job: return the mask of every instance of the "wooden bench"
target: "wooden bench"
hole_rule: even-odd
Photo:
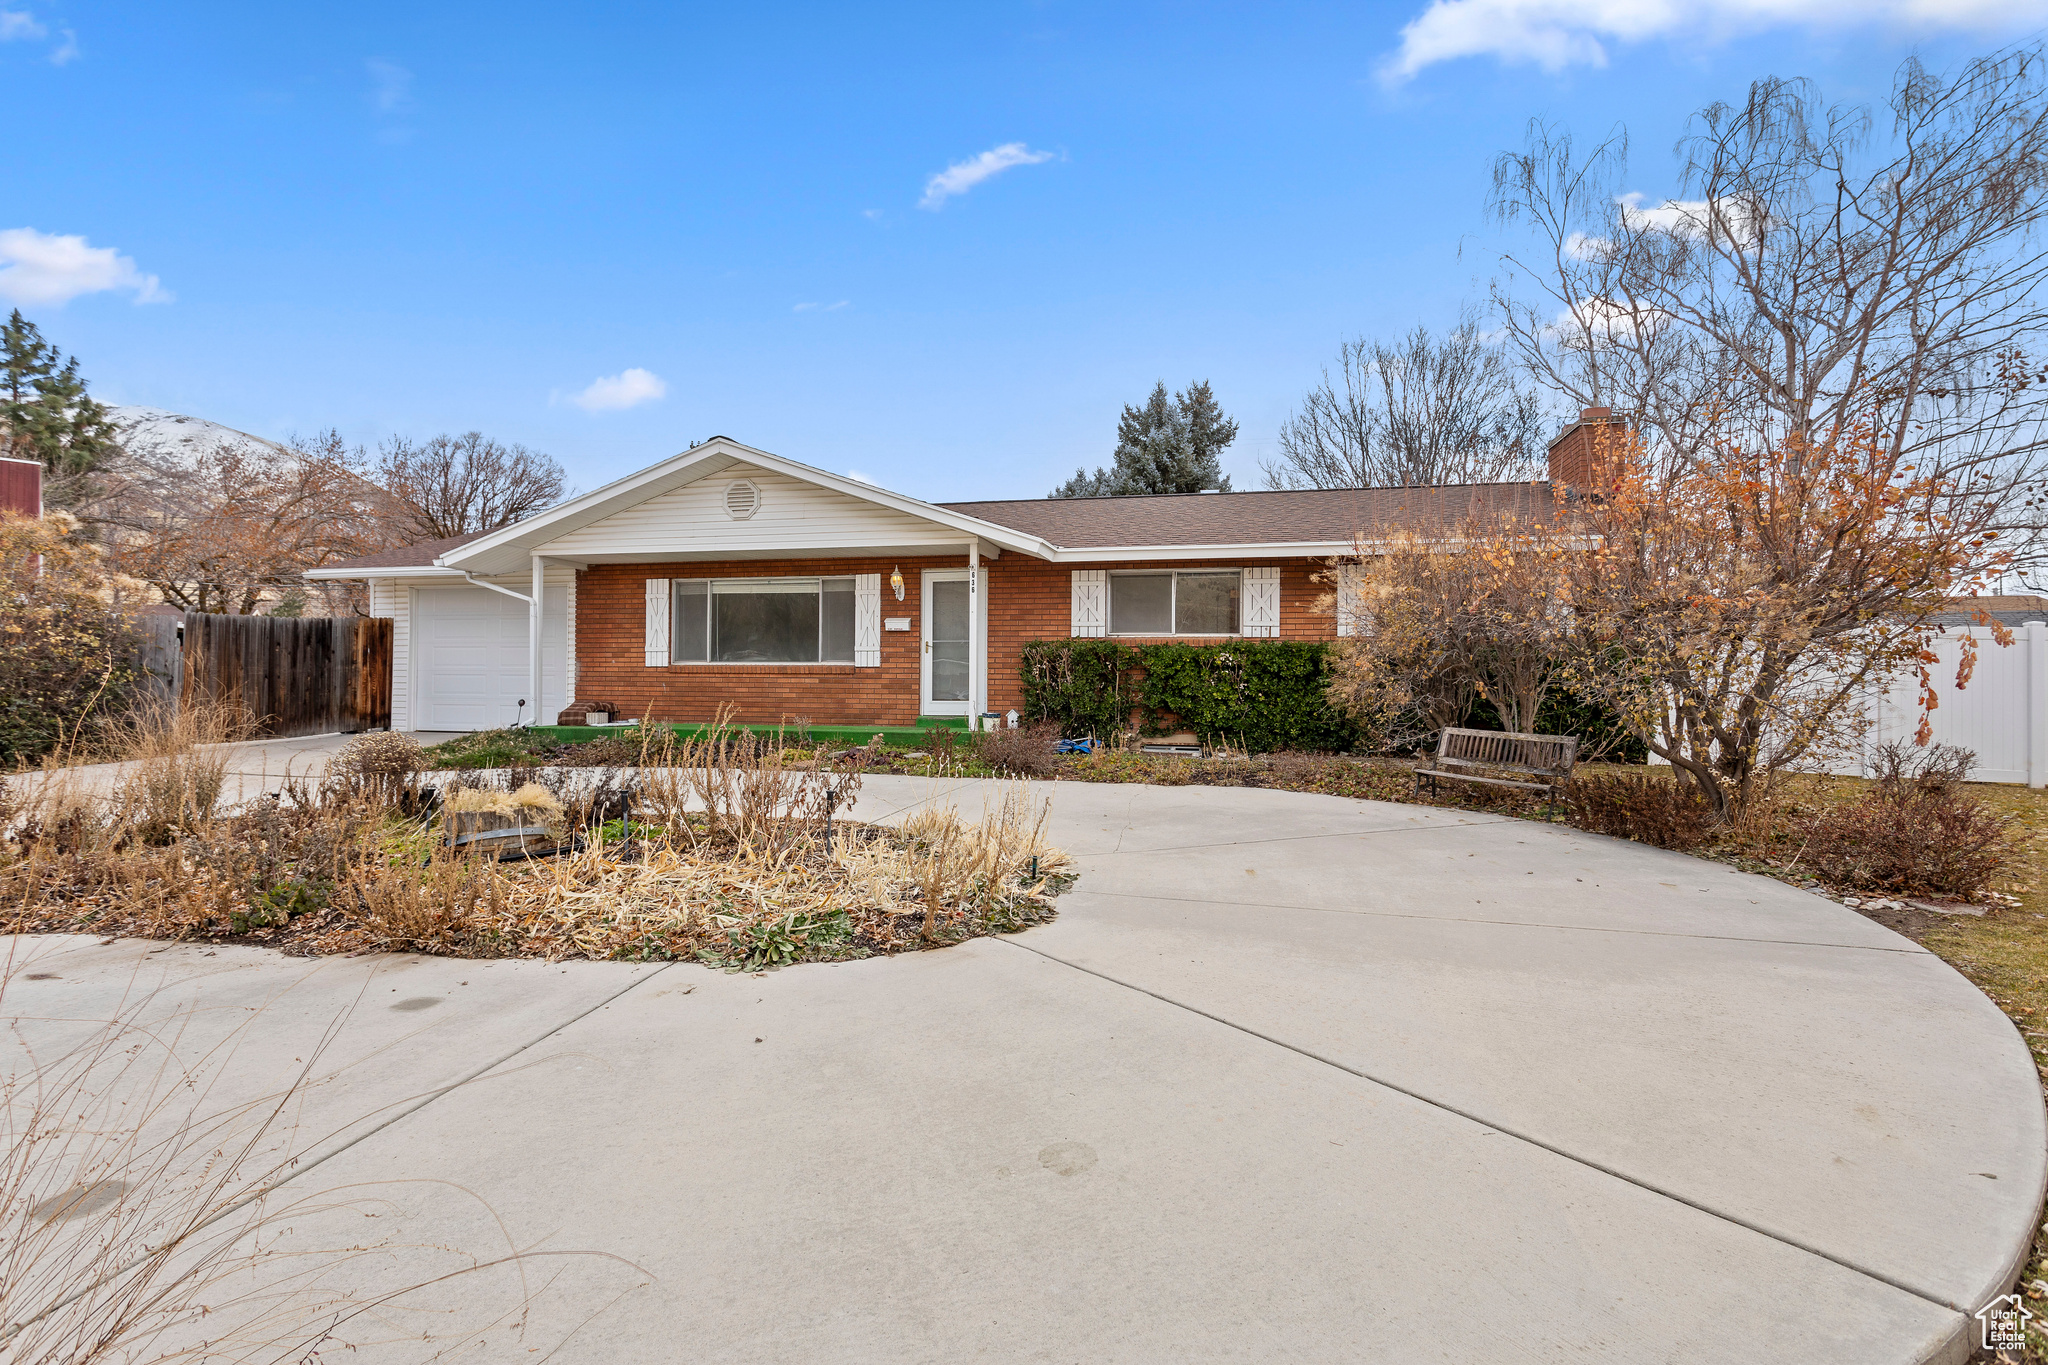
[[[1446,727],[1441,731],[1437,753],[1415,769],[1417,795],[1427,780],[1433,795],[1442,779],[1546,792],[1553,801],[1562,793],[1575,764],[1579,738]]]

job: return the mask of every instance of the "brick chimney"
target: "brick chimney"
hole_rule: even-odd
[[[1578,420],[1568,425],[1550,444],[1548,450],[1549,478],[1554,487],[1580,493],[1592,492],[1608,480],[1600,476],[1599,464],[1613,457],[1613,451],[1604,448],[1608,442],[1619,441],[1626,433],[1627,419],[1613,414],[1609,407],[1583,408]]]

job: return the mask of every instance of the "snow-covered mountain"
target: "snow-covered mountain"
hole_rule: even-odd
[[[204,419],[143,405],[108,406],[107,413],[129,458],[162,474],[195,470],[201,459],[223,446],[252,454],[283,451],[277,443]]]

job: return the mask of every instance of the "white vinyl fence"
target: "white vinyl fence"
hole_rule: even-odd
[[[1952,626],[1933,645],[1939,662],[1931,667],[1939,705],[1930,714],[1933,741],[1973,750],[1978,758],[1969,780],[1996,783],[2021,783],[2037,788],[2048,786],[2048,622],[2033,620],[2011,627],[2013,644],[2000,648],[1987,626]],[[1864,751],[1886,743],[1911,743],[1921,723],[1916,679],[1909,673],[1865,703],[1872,720]],[[1974,674],[1965,690],[1957,691],[1953,682],[1965,635],[1974,638],[1978,653]],[[1868,759],[1833,768],[1840,775],[1870,776]]]
[[[1933,646],[1938,662],[1931,666],[1939,705],[1931,712],[1931,743],[1944,743],[1974,751],[1977,760],[1968,777],[1972,781],[2048,787],[2048,622],[2036,619],[2010,627],[2014,643],[2001,648],[1987,626],[1950,626]],[[1872,722],[1859,755],[1829,768],[1834,775],[1871,776],[1870,751],[1888,743],[1912,743],[1921,722],[1917,678],[1910,672],[1899,676],[1888,689],[1873,690],[1863,703]],[[1974,638],[1979,654],[1969,686],[1958,692],[1954,681],[1965,635]]]

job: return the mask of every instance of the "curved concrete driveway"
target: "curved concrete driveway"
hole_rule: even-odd
[[[322,1182],[441,1178],[482,1194],[521,1237],[619,1254],[649,1274],[571,1262],[537,1317],[570,1323],[609,1303],[555,1358],[563,1361],[1194,1360],[1959,1362],[1973,1339],[1967,1314],[2005,1286],[2029,1244],[2044,1182],[2044,1111],[2028,1050],[2005,1017],[1936,957],[1838,905],[1687,857],[1553,827],[1454,812],[1261,790],[1058,785],[1053,830],[1085,872],[1053,925],[935,953],[737,978],[696,968],[398,960],[282,964],[262,953],[47,943],[47,1002],[89,1003],[124,982],[141,952],[195,1002],[261,998],[313,1029],[359,998],[316,1129],[380,1109],[308,1164]],[[891,819],[935,797],[975,811],[983,784],[868,778],[855,815]],[[463,1199],[423,1184],[404,1196],[411,1230],[443,1242],[489,1234]],[[281,1025],[265,1031],[280,1063],[300,1042]]]

